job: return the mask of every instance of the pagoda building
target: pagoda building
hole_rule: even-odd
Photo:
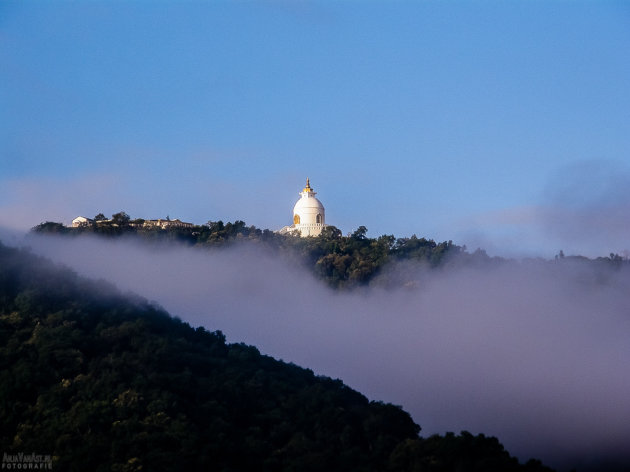
[[[318,236],[322,231],[325,226],[325,209],[321,202],[315,197],[316,193],[310,185],[310,181],[307,177],[306,185],[300,193],[300,198],[293,207],[293,225],[282,228],[279,232],[286,233],[294,231],[299,232],[300,237],[314,236]]]

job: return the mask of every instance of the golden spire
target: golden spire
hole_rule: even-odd
[[[306,186],[303,190],[303,192],[312,192],[313,190],[310,186],[310,181],[308,177],[307,176]]]

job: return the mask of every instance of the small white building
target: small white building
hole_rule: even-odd
[[[94,222],[93,220],[86,217],[80,216],[79,216],[72,220],[72,224],[71,226],[75,228],[80,227],[91,226]]]
[[[293,225],[283,227],[278,233],[285,234],[295,231],[299,233],[301,237],[314,236],[318,236],[326,225],[325,222],[325,209],[321,202],[315,197],[316,193],[311,187],[309,179],[307,178],[306,186],[300,194],[301,198],[298,200],[293,209]]]
[[[173,228],[191,228],[194,226],[193,223],[184,222],[178,219],[171,220],[163,219],[159,219],[155,220],[146,220],[143,225],[145,227],[158,227],[162,229]]]

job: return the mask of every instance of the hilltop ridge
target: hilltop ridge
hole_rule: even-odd
[[[496,266],[505,263],[508,259],[489,256],[481,247],[471,252],[465,245],[457,245],[452,240],[437,242],[432,239],[413,235],[409,237],[396,237],[392,235],[382,235],[376,238],[367,237],[367,227],[361,226],[344,236],[336,226],[327,225],[318,236],[300,237],[296,234],[276,232],[247,225],[244,221],[238,220],[233,222],[211,221],[204,225],[180,224],[180,220],[167,220],[173,223],[162,225],[150,223],[143,219],[131,219],[124,211],[114,215],[110,220],[102,219],[96,223],[80,224],[75,227],[68,227],[56,222],[46,222],[32,228],[33,233],[67,236],[94,235],[108,238],[125,237],[136,237],[147,242],[173,242],[201,248],[212,248],[245,243],[260,245],[303,266],[329,285],[336,288],[352,288],[373,284],[389,287],[409,286],[414,283],[413,274],[406,273],[405,268],[401,270],[387,270],[393,267],[400,269],[400,263],[412,263],[416,266],[435,268],[451,265],[479,265]],[[561,250],[552,261],[577,260],[613,268],[630,264],[628,260],[615,253],[593,260],[580,256],[565,256]]]

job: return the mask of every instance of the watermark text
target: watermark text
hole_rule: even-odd
[[[20,452],[15,454],[9,454],[4,451],[1,467],[2,470],[52,470],[52,455],[47,455],[32,453],[29,454]]]

